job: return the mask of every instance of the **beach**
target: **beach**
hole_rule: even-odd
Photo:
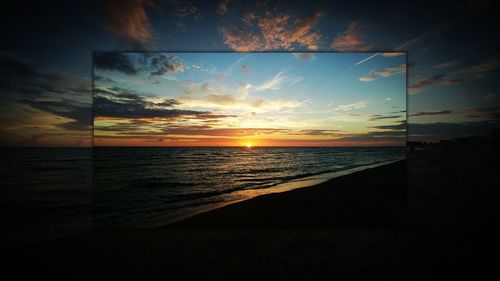
[[[21,263],[36,268],[36,272],[61,275],[79,272],[83,274],[110,274],[115,277],[150,276],[167,272],[171,274],[182,274],[187,277],[198,278],[208,275],[215,275],[222,279],[252,279],[265,272],[265,276],[278,278],[285,270],[300,280],[308,277],[309,271],[313,270],[318,273],[318,277],[341,276],[350,272],[362,272],[366,266],[386,270],[387,266],[397,268],[400,254],[400,239],[398,235],[406,220],[406,208],[404,187],[406,170],[405,160],[336,178],[318,185],[275,194],[265,195],[194,216],[183,221],[159,228],[124,230],[100,230],[53,241],[13,248],[12,256],[18,258]],[[376,253],[380,251],[392,254],[382,260]],[[366,263],[353,262],[360,256],[365,256]]]
[[[297,280],[328,280],[337,279],[372,280],[376,278],[397,278],[405,280],[419,280],[431,276],[439,278],[458,277],[484,277],[494,272],[495,260],[484,253],[494,254],[498,248],[494,226],[498,218],[499,197],[490,182],[496,177],[495,168],[497,150],[486,147],[436,147],[410,154],[406,160],[336,178],[322,184],[281,193],[265,195],[194,216],[178,223],[156,228],[121,230],[114,229],[93,231],[48,242],[12,247],[3,252],[10,258],[6,268],[15,270],[18,276],[34,274],[55,277],[77,276],[84,278],[100,277],[150,279],[154,276],[162,276],[171,280],[213,278],[220,280],[254,280],[259,278]]]

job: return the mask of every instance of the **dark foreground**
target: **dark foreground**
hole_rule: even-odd
[[[20,246],[3,251],[3,256],[9,259],[4,268],[20,277],[27,275],[38,277],[49,276],[62,279],[111,277],[115,279],[126,277],[140,279],[181,279],[254,280],[258,278],[296,280],[372,279],[396,277],[402,280],[428,278],[449,278],[455,276],[484,277],[493,272],[496,259],[489,257],[488,253],[496,253],[497,237],[493,231],[498,221],[497,212],[500,202],[493,180],[497,178],[495,151],[487,147],[435,149],[415,152],[408,160],[334,179],[321,185],[283,193],[264,196],[199,215],[179,223],[156,229],[98,231],[50,242]]]

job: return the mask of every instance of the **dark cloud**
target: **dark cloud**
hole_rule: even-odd
[[[152,27],[148,16],[145,10],[145,6],[156,7],[153,0],[105,0],[103,3],[103,23],[106,28],[118,37],[123,38],[142,48],[152,48],[154,43],[155,33]]]
[[[426,111],[413,113],[408,116],[428,116],[441,115],[445,115],[452,114],[452,111],[448,110],[444,110],[440,111]]]
[[[367,143],[374,145],[378,144],[381,145],[406,145],[406,131],[402,130],[388,130],[386,131],[376,131],[363,134],[351,135],[347,135],[347,136],[332,140],[334,142],[340,142]]]
[[[185,66],[182,62],[178,61],[175,56],[169,56],[161,54],[143,54],[147,57],[151,57],[150,67],[154,69],[150,74],[159,76],[171,72],[184,72]]]
[[[471,136],[489,136],[496,129],[500,128],[500,122],[481,121],[479,122],[451,123],[446,122],[430,123],[425,124],[413,123],[408,123],[408,135],[409,141],[418,141],[422,140],[429,141],[438,141],[441,139],[450,139],[458,137]]]
[[[67,99],[63,99],[55,101],[35,100],[23,99],[19,103],[28,105],[34,108],[60,116],[75,120],[69,122],[58,124],[57,126],[64,129],[69,130],[75,131],[84,130],[91,130],[92,119],[91,108],[89,105],[84,105],[78,104],[71,100]]]
[[[372,121],[382,120],[387,119],[395,119],[404,117],[405,116],[397,115],[386,115],[374,114],[376,115],[371,115],[369,120]],[[400,112],[395,112],[398,113]],[[406,112],[405,110],[404,112]]]
[[[385,125],[375,126],[371,128],[383,130],[400,131],[406,131],[407,126],[405,121],[392,125]]]
[[[202,17],[201,16],[201,9],[192,3],[192,1],[178,0],[166,0],[165,2],[167,10],[173,15],[182,18],[184,18],[192,15],[196,18]]]
[[[118,52],[95,52],[93,58],[94,67],[105,70],[119,71],[128,74],[136,74],[138,71],[130,60],[126,54]]]
[[[33,69],[27,62],[23,61],[14,54],[10,53],[6,53],[2,52],[0,55],[0,72],[2,79],[4,83],[8,82],[7,78],[8,79],[23,78],[32,78],[36,76],[41,75]]]
[[[117,88],[113,88],[111,89],[98,89],[94,90],[94,116],[99,117],[128,118],[173,118],[185,115],[192,115],[205,114],[208,112],[176,109],[172,108],[176,105],[180,104],[177,100],[171,99],[167,99],[159,103],[155,103],[148,101],[147,96]]]
[[[227,12],[228,8],[229,0],[221,0],[218,5],[216,10],[219,15],[223,15]]]
[[[1,54],[0,57],[0,93],[2,93],[2,100],[17,104],[27,105],[33,108],[62,117],[74,120],[58,125],[64,129],[75,130],[89,131],[92,121],[90,80],[68,75],[55,73],[44,73],[37,71],[30,65],[14,56]]]

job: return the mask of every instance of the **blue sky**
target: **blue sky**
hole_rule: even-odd
[[[150,145],[153,137],[159,140],[155,145],[239,145],[252,141],[261,145],[306,145],[310,146],[341,145],[402,145],[405,141],[404,123],[406,118],[406,53],[400,53],[390,57],[381,55],[374,59],[371,67],[355,64],[371,53],[152,53],[97,53],[95,57],[94,80],[95,135],[97,145]],[[215,119],[209,124],[205,124],[208,113]]]

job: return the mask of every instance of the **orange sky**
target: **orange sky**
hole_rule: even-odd
[[[278,139],[241,139],[221,138],[199,139],[160,139],[137,139],[101,138],[97,137],[94,140],[96,146],[190,146],[194,147],[199,146],[220,146],[224,147],[231,146],[239,146],[243,147],[250,143],[254,147],[263,146],[302,147],[347,146],[404,146],[406,143],[405,138],[398,142],[396,141],[379,141],[375,142],[367,141],[356,141],[330,140],[300,140]]]

